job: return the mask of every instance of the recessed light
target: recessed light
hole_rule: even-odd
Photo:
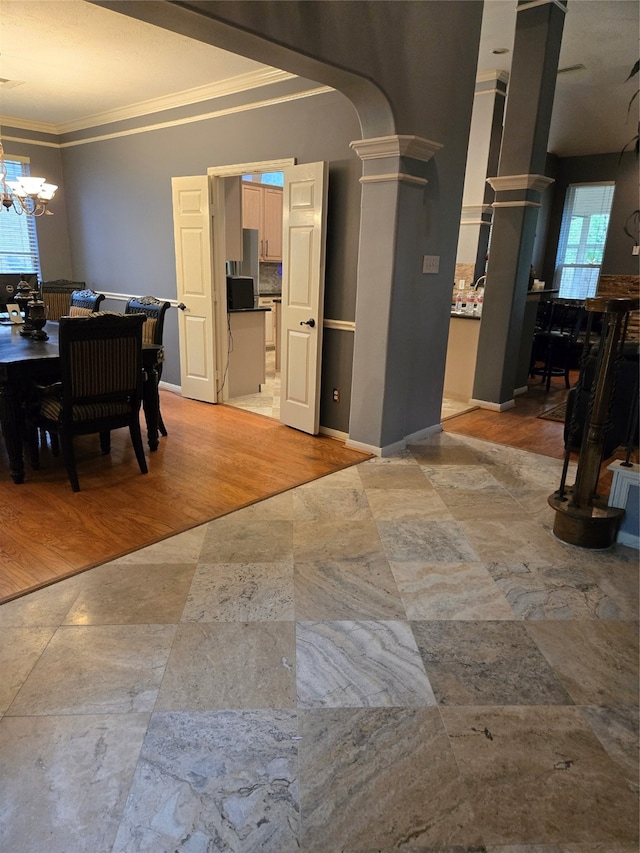
[[[586,70],[586,66],[582,63],[578,63],[573,65],[558,69],[557,74],[563,74],[577,71]]]
[[[500,55],[504,54],[509,53],[509,49],[507,48],[499,48],[491,50],[492,54],[496,55]]]

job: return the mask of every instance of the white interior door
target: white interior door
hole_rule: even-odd
[[[183,396],[206,402],[216,402],[215,296],[212,279],[214,266],[212,218],[213,210],[210,199],[210,181],[216,181],[204,176],[177,177],[172,179],[172,191],[177,290],[177,299],[185,307],[178,312],[181,377],[181,388]]]
[[[319,430],[320,385],[321,367],[326,233],[327,167],[326,161],[286,167],[284,172],[283,215],[281,377],[280,421],[309,434],[317,434]]]

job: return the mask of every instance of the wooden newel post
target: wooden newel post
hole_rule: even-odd
[[[567,543],[588,548],[608,548],[615,542],[617,530],[624,513],[623,509],[608,506],[607,499],[596,494],[602,460],[605,434],[616,377],[616,361],[625,337],[629,313],[639,307],[640,299],[609,299],[598,297],[586,300],[586,311],[603,313],[604,317],[597,372],[591,392],[587,421],[581,442],[579,459],[574,486],[554,492],[548,499],[548,504],[557,512],[553,530],[556,536]]]

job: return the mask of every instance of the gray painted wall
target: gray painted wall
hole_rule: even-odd
[[[73,275],[98,290],[139,295],[148,293],[167,298],[176,298],[175,262],[171,200],[171,177],[205,173],[210,166],[292,157],[299,162],[329,161],[329,189],[325,317],[338,320],[354,320],[358,244],[361,164],[348,143],[359,136],[359,127],[353,106],[339,93],[328,93],[297,101],[178,126],[68,147],[62,150]],[[323,387],[349,388],[351,376],[350,344],[336,346],[336,354],[328,356],[323,371]],[[162,380],[180,384],[176,310],[171,310],[166,318],[165,335],[167,356]],[[323,426],[342,430],[348,419],[349,395],[343,394],[340,406],[323,408]],[[105,307],[118,310],[118,303],[106,302]],[[350,332],[333,332],[339,336],[353,337]],[[306,88],[305,81],[298,81],[298,89]],[[211,105],[200,105],[200,110],[205,113]],[[247,99],[256,100],[255,91]]]
[[[555,160],[552,171],[546,173],[555,178],[549,203],[549,222],[545,244],[543,277],[548,283],[552,282],[566,189],[571,184],[614,180],[616,184],[605,253],[601,270],[602,274],[637,275],[639,271],[639,259],[631,253],[633,242],[623,231],[627,219],[638,207],[638,183],[639,179],[638,160],[631,151],[621,156],[617,153],[569,158],[548,158]]]

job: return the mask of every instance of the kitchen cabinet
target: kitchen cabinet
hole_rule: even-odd
[[[282,219],[283,191],[281,187],[244,181],[242,185],[242,220],[243,228],[256,229],[259,233],[259,260],[265,262],[278,262],[282,260]]]
[[[259,296],[259,307],[270,309],[265,312],[265,347],[270,348],[274,347],[276,342],[276,313],[274,301],[274,297]]]

